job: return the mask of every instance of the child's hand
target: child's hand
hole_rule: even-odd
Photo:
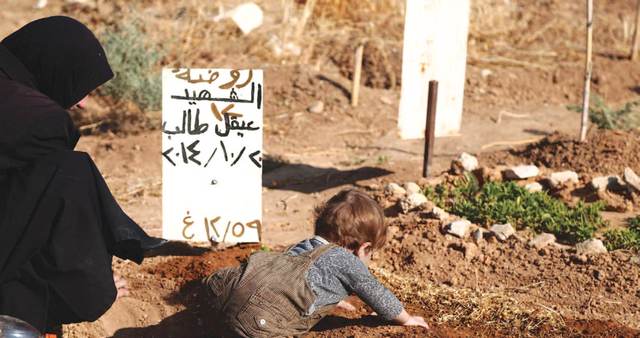
[[[423,317],[417,316],[411,316],[411,318],[401,325],[406,326],[418,326],[423,327],[427,329],[429,329],[429,327]]]
[[[342,300],[337,305],[338,308],[347,311],[356,311],[357,309],[350,303],[346,301]]]
[[[398,317],[395,318],[394,321],[401,325],[406,326],[418,326],[423,327],[427,329],[429,329],[429,327],[423,317],[417,316],[412,316],[408,314],[406,310],[403,310]]]
[[[127,283],[125,279],[118,275],[117,276],[114,272],[113,277],[114,283],[116,287],[117,291],[117,294],[116,299],[118,299],[124,297],[129,296],[129,292]]]

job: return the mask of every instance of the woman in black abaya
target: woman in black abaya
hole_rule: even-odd
[[[41,19],[28,24],[0,42],[0,313],[24,320],[42,331],[67,323],[96,320],[111,306],[117,295],[111,264],[113,255],[141,263],[145,250],[159,246],[164,241],[150,237],[121,210],[88,154],[73,151],[80,135],[66,110],[79,103],[92,91],[113,77],[105,54],[99,42],[87,27],[71,18],[58,16]]]

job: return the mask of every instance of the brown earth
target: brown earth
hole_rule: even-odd
[[[416,180],[421,167],[423,142],[399,140],[395,131],[399,91],[401,15],[387,15],[381,19],[364,15],[357,29],[333,23],[331,32],[323,32],[322,22],[312,20],[304,47],[311,51],[298,58],[277,59],[264,48],[268,32],[278,31],[283,1],[267,0],[259,2],[267,14],[264,29],[245,37],[226,24],[216,24],[208,19],[217,13],[217,2],[185,3],[168,0],[102,1],[94,8],[54,0],[42,11],[33,10],[31,1],[5,0],[6,11],[0,11],[0,38],[37,17],[58,14],[77,16],[99,31],[132,16],[145,21],[153,44],[166,45],[168,29],[175,34],[180,53],[169,54],[163,64],[174,64],[179,61],[193,67],[258,67],[266,70],[265,151],[271,160],[265,162],[264,216],[266,244],[277,248],[311,235],[311,208],[344,186],[378,187],[386,182]],[[486,241],[474,250],[470,241],[443,236],[434,222],[416,213],[391,217],[394,234],[386,248],[374,260],[375,271],[389,271],[403,280],[420,280],[406,290],[393,285],[411,310],[426,317],[433,330],[379,325],[360,302],[357,313],[337,313],[320,324],[310,337],[425,337],[524,336],[515,321],[511,330],[498,328],[499,317],[478,321],[447,319],[465,308],[439,305],[407,297],[424,289],[467,294],[482,300],[489,293],[509,300],[506,304],[534,313],[560,314],[566,326],[544,325],[527,334],[538,336],[638,336],[640,319],[638,282],[639,266],[633,254],[619,251],[605,256],[584,259],[573,255],[571,249],[551,247],[537,252],[515,238],[506,243]],[[578,115],[564,108],[581,101],[583,70],[583,22],[584,3],[558,0],[477,1],[472,22],[465,94],[464,119],[461,136],[436,140],[433,172],[447,169],[451,159],[463,151],[480,154],[487,163],[534,161],[558,169],[569,165],[580,172],[620,173],[625,165],[639,171],[636,133],[592,132],[588,146],[573,143],[569,134],[578,131]],[[142,266],[116,260],[113,269],[129,281],[132,296],[121,299],[97,322],[65,326],[66,337],[215,337],[220,329],[208,314],[198,280],[218,268],[233,265],[258,247],[242,246],[221,250],[176,244],[148,258]],[[124,209],[150,233],[161,236],[161,186],[160,135],[158,111],[134,118],[135,123],[121,123],[131,111],[109,111],[100,100],[86,113],[74,115],[80,126],[115,119],[106,132],[83,137],[78,149],[91,153]],[[629,24],[634,18],[634,2],[623,0],[596,2],[595,45],[593,91],[609,103],[616,104],[638,99],[640,64],[625,59],[629,44]],[[372,36],[381,37],[367,43],[360,106],[352,109],[349,102],[354,41]],[[551,135],[546,144],[486,156],[501,144],[545,136],[560,129],[568,136]],[[306,108],[318,99],[326,105],[323,113],[311,114]],[[227,10],[241,1],[223,0]],[[499,119],[504,111],[522,116]],[[193,21],[199,24],[195,35],[188,28]]]
[[[612,174],[621,175],[627,166],[636,171],[640,171],[640,133],[636,131],[629,131],[594,129],[588,135],[587,141],[583,143],[568,135],[560,133],[555,133],[535,143],[513,149],[488,154],[481,157],[483,163],[491,166],[501,164],[509,165],[530,163],[552,169],[561,170],[572,170],[581,173],[608,175]]]

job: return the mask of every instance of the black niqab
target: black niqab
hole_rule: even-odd
[[[93,90],[113,77],[113,72],[109,66],[105,52],[99,42],[94,35],[86,26],[74,19],[62,16],[54,16],[33,21],[7,37],[1,42],[26,68],[34,77],[35,85],[38,90],[66,109],[70,108]]]
[[[98,41],[86,27],[74,19],[63,17],[50,17],[32,22],[0,42],[0,313],[20,318],[42,331],[60,324],[96,320],[111,306],[116,296],[111,265],[112,255],[141,263],[145,250],[161,245],[165,241],[150,237],[121,209],[89,155],[73,150],[80,136],[66,109],[75,104],[91,91],[113,76],[103,50]]]

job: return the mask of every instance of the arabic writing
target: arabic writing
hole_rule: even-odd
[[[218,69],[197,69],[183,68],[163,70],[163,105],[161,129],[162,140],[163,186],[163,237],[176,240],[230,242],[229,243],[260,241],[262,210],[262,165],[263,111],[263,74],[262,70]]]

